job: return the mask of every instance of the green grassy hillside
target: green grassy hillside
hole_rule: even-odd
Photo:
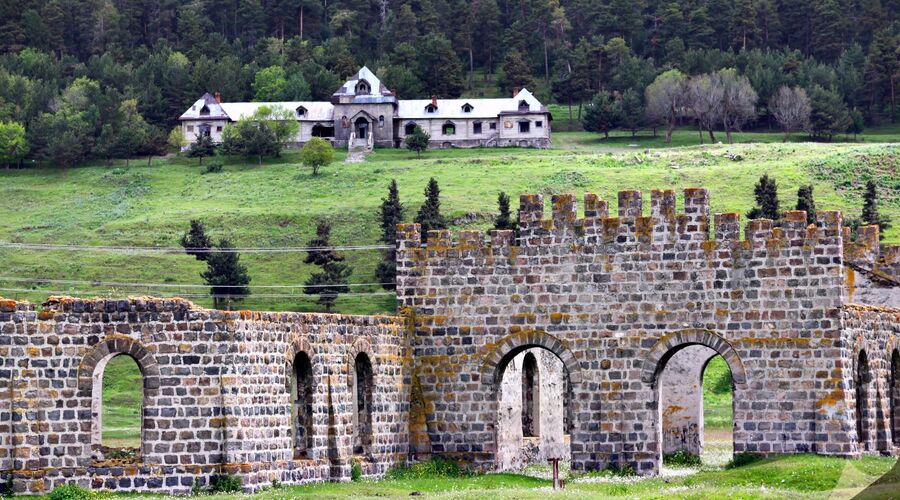
[[[554,150],[494,149],[427,151],[420,160],[406,150],[378,149],[364,164],[347,165],[338,160],[316,177],[298,165],[296,150],[260,166],[226,158],[223,173],[202,175],[196,161],[180,158],[147,162],[133,161],[130,167],[94,165],[70,169],[46,168],[0,171],[0,241],[89,245],[176,245],[191,218],[203,219],[215,238],[228,236],[237,247],[303,246],[311,238],[317,218],[329,219],[334,225],[334,244],[375,244],[378,239],[376,211],[391,179],[397,179],[410,221],[423,200],[423,190],[430,176],[439,180],[442,191],[442,209],[457,229],[489,229],[499,190],[515,196],[521,193],[597,192],[610,202],[614,214],[617,190],[628,188],[642,189],[704,186],[710,189],[713,212],[747,212],[753,205],[753,183],[765,172],[777,178],[783,209],[793,208],[800,184],[814,183],[817,207],[843,210],[852,217],[860,214],[862,185],[869,177],[878,180],[884,214],[900,221],[900,177],[896,173],[900,146],[860,144],[747,144],[662,149],[660,140],[649,138],[639,147],[629,147],[633,139],[602,141],[597,134],[563,133],[553,135]],[[203,264],[184,254],[163,254],[28,250],[0,248],[0,296],[38,301],[55,292],[83,295],[189,294],[207,291],[203,288],[182,288],[162,285],[202,284]],[[243,254],[254,285],[302,285],[312,269],[302,263],[304,255],[295,253]],[[316,305],[297,288],[259,289],[239,307],[286,310],[316,310]],[[393,297],[374,285],[355,288],[354,292],[380,294],[341,297],[336,308],[339,312],[362,313],[389,312],[395,307]],[[378,251],[347,251],[355,283],[373,283]],[[39,278],[89,282],[41,284],[20,280]],[[895,223],[884,241],[900,242],[900,223]],[[764,136],[750,134],[738,138],[756,141]],[[126,285],[100,286],[90,282],[112,282]],[[273,292],[291,297],[264,297]],[[128,283],[151,284],[139,288]]]

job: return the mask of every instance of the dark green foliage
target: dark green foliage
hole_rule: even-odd
[[[448,225],[446,220],[440,210],[440,191],[437,180],[431,177],[425,191],[426,200],[420,208],[415,219],[416,223],[420,224],[423,243],[427,240],[427,233],[431,230],[440,230],[447,229]]]
[[[761,461],[764,457],[758,454],[752,453],[740,453],[735,455],[734,455],[733,459],[726,465],[725,469],[732,469],[749,465]]]
[[[351,458],[351,481],[356,482],[361,481],[363,472],[360,462],[355,458]]]
[[[66,485],[58,487],[51,491],[46,497],[49,500],[89,500],[94,497],[91,491],[76,484],[66,484]]]
[[[215,147],[210,137],[201,135],[197,137],[195,141],[189,147],[186,154],[189,157],[194,158],[198,158],[201,165],[204,157],[214,156],[215,152]]]
[[[190,228],[182,237],[180,241],[181,246],[185,249],[185,253],[194,256],[198,261],[207,261],[208,252],[197,252],[192,250],[197,249],[209,249],[213,247],[212,239],[207,234],[204,226],[201,220],[192,219],[190,222]]]
[[[409,465],[396,465],[390,468],[385,474],[386,479],[393,480],[402,480],[432,478],[456,478],[469,476],[470,474],[460,468],[457,463],[451,460],[438,457],[432,457],[431,459]]]
[[[770,219],[778,223],[781,218],[780,207],[777,190],[777,182],[765,173],[754,186],[754,195],[757,205],[748,214],[748,219]]]
[[[644,110],[641,96],[635,90],[629,89],[622,94],[620,106],[621,112],[619,125],[624,129],[630,131],[633,137],[643,122]]]
[[[211,494],[228,493],[238,493],[242,491],[242,485],[240,476],[226,475],[213,475],[210,479],[209,485],[206,491]]]
[[[833,90],[816,85],[810,90],[809,95],[811,108],[810,125],[813,136],[830,140],[834,135],[846,132],[852,123],[850,114],[845,103],[839,94]]]
[[[218,173],[222,172],[223,167],[222,163],[218,162],[208,164],[201,172],[201,175],[206,174],[214,173]]]
[[[622,112],[621,101],[615,98],[607,91],[597,93],[592,100],[590,105],[586,108],[583,120],[583,126],[586,131],[601,132],[608,138],[609,131],[617,126],[621,120]]]
[[[399,198],[399,193],[396,181],[392,179],[387,198],[383,198],[380,210],[380,225],[382,232],[380,241],[388,245],[396,245],[396,225],[402,223],[404,208]],[[378,265],[375,272],[379,282],[384,289],[391,290],[395,289],[396,271],[396,249],[383,250],[383,259]]]
[[[631,463],[610,463],[605,470],[607,474],[618,477],[629,477],[637,475]]]
[[[531,70],[525,62],[522,56],[517,50],[513,49],[507,55],[503,64],[503,77],[500,83],[500,87],[509,93],[516,89],[529,88],[533,89],[534,83],[531,74]]]
[[[419,125],[416,125],[412,134],[405,137],[405,145],[410,151],[414,151],[417,153],[417,157],[421,157],[421,153],[427,149],[430,137]]]
[[[804,210],[807,214],[807,224],[816,224],[816,207],[813,195],[813,185],[808,185],[806,186],[801,186],[798,190],[798,198],[796,206],[796,210]]]
[[[347,285],[352,270],[344,261],[344,255],[332,249],[330,239],[331,225],[326,221],[321,221],[317,224],[316,236],[306,244],[313,249],[307,253],[304,263],[319,266],[322,271],[313,273],[305,283],[304,293],[308,295],[318,295],[317,303],[325,307],[326,311],[330,312],[339,294],[351,291]]]
[[[663,459],[663,464],[667,466],[684,467],[697,467],[701,465],[701,458],[699,455],[688,452],[685,450],[679,450],[673,453],[664,454]]]
[[[210,287],[210,293],[213,297],[215,308],[220,309],[223,305],[230,310],[233,301],[240,301],[251,293],[248,286],[251,280],[245,266],[240,263],[240,254],[234,251],[228,239],[223,239],[215,246],[216,250],[208,253],[206,259],[208,269],[200,274]]]
[[[512,216],[510,206],[510,197],[504,192],[500,192],[498,196],[498,208],[499,212],[494,224],[494,228],[500,230],[516,230],[518,226],[516,221]]]
[[[879,236],[883,239],[885,229],[892,227],[887,217],[881,215],[878,208],[878,195],[876,183],[870,180],[866,184],[866,189],[864,195],[864,201],[861,219],[862,224],[867,225],[879,225],[880,229]]]

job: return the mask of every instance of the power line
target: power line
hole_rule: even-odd
[[[15,282],[32,282],[42,284],[61,284],[88,285],[98,287],[124,287],[147,288],[209,288],[213,286],[217,288],[283,289],[288,288],[326,288],[340,286],[355,287],[397,285],[393,282],[375,283],[320,284],[310,285],[299,284],[295,285],[217,285],[195,284],[151,283],[106,282],[87,280],[73,280],[38,278],[6,277],[0,276],[0,281]]]
[[[149,253],[182,254],[186,253],[186,249],[181,247],[121,246],[98,245],[100,246],[26,243],[0,242],[0,248],[39,250],[88,251],[122,253]],[[303,247],[252,247],[220,249],[216,248],[191,248],[190,253],[294,253],[320,251],[345,251],[368,250],[382,250],[395,249],[394,245],[345,245],[339,246],[317,247],[313,246]]]
[[[153,293],[152,295],[162,298],[240,298],[248,299],[259,298],[303,298],[306,294],[280,294],[276,293],[266,294],[239,295],[221,294],[167,294]],[[32,289],[10,288],[0,288],[0,291],[23,293],[56,294],[61,295],[70,294],[86,296],[89,295],[103,295],[103,292],[76,290],[54,290]],[[396,295],[392,292],[349,292],[351,293],[329,294],[315,294],[315,296],[322,297],[344,297],[383,296]],[[308,297],[314,298],[313,294]]]

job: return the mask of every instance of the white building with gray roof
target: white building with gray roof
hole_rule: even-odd
[[[260,106],[281,107],[293,111],[301,128],[292,146],[300,146],[314,136],[326,138],[336,146],[344,147],[353,139],[363,144],[369,140],[377,146],[400,147],[404,139],[418,126],[430,135],[430,148],[464,147],[495,147],[512,146],[550,148],[550,113],[527,88],[514,92],[513,97],[489,99],[441,99],[436,96],[422,100],[398,100],[395,92],[386,88],[372,71],[364,67],[333,94],[330,102],[312,101],[277,102],[222,102],[220,95],[204,94],[179,119],[187,140],[193,142],[199,135],[208,135],[216,143],[221,142],[223,130],[228,124],[251,117]]]

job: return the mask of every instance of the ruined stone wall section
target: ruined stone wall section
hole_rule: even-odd
[[[712,235],[707,190],[692,188],[684,190],[684,209],[678,213],[674,191],[652,191],[650,215],[645,217],[641,192],[625,190],[618,195],[618,217],[609,217],[609,203],[592,194],[584,195],[584,218],[578,218],[574,195],[553,195],[551,215],[544,216],[544,199],[539,195],[521,196],[519,241],[510,231],[491,231],[489,245],[481,232],[463,231],[455,241],[447,231],[429,232],[426,246],[421,246],[418,225],[398,226],[398,299],[403,310],[415,321],[414,355],[424,398],[434,404],[433,422],[456,432],[431,434],[432,450],[490,468],[495,451],[496,387],[490,370],[507,356],[541,341],[562,354],[571,377],[576,370],[578,382],[573,384],[572,459],[576,470],[628,463],[644,473],[659,467],[657,371],[665,365],[666,357],[649,358],[653,346],[701,341],[723,354],[733,370],[746,376],[735,384],[735,451],[769,454],[812,451],[847,456],[859,453],[855,444],[846,442],[846,400],[828,397],[840,384],[827,375],[840,368],[841,358],[816,353],[840,352],[837,312],[845,299],[841,217],[840,212],[818,212],[818,225],[807,225],[805,211],[786,212],[782,228],[765,219],[749,221],[741,240],[739,214],[717,214]],[[480,398],[468,397],[474,387]]]
[[[374,447],[368,456],[358,457],[366,474],[375,476],[406,457],[408,398],[406,393],[402,318],[286,313],[227,312],[198,309],[185,300],[136,299],[113,301],[52,298],[40,309],[10,301],[0,301],[0,394],[0,422],[12,422],[12,428],[0,423],[0,455],[3,474],[12,476],[15,493],[39,493],[71,481],[97,489],[188,493],[196,481],[202,487],[213,474],[237,474],[248,491],[272,484],[273,479],[285,484],[350,478],[351,397],[347,355],[364,344],[371,353],[377,386],[373,417]],[[92,447],[92,382],[95,369],[116,352],[134,356],[144,376],[143,433],[140,459],[134,464],[103,460]],[[314,448],[309,459],[293,459],[288,383],[293,355],[299,349],[308,350],[314,368]]]

